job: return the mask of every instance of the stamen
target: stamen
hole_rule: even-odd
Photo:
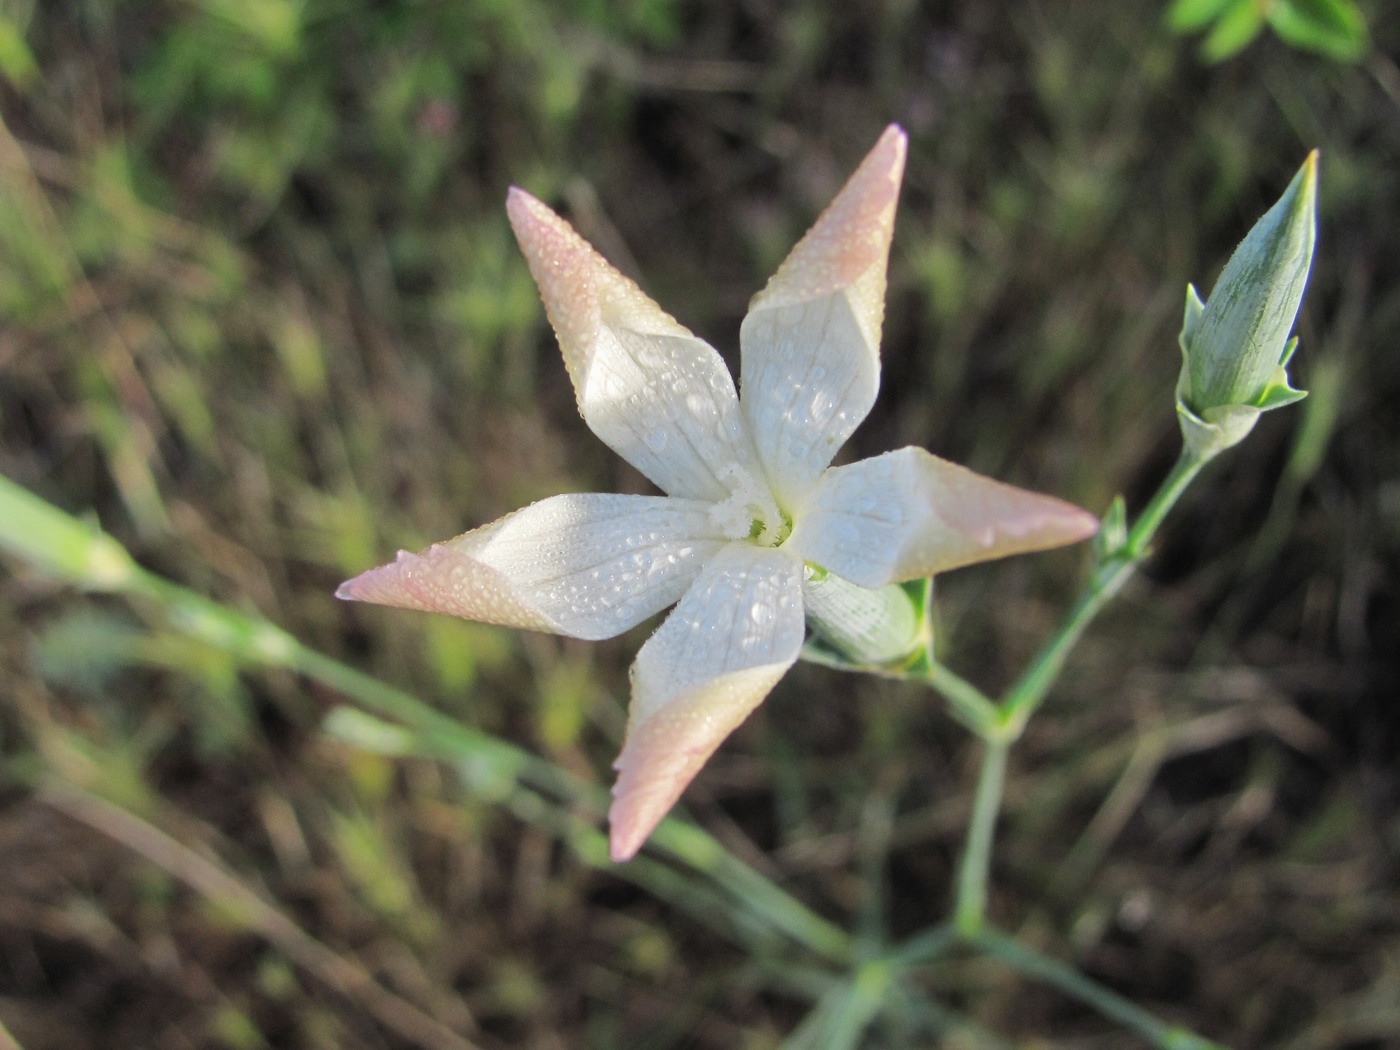
[[[792,529],[791,519],[780,511],[768,487],[737,463],[728,466],[719,472],[720,480],[726,484],[731,493],[728,498],[712,505],[709,511],[710,520],[730,539],[747,538],[762,546],[777,546],[786,540]]]

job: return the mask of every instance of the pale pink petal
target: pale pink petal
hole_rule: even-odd
[[[788,543],[804,558],[864,587],[874,587],[928,576],[968,564],[1070,544],[1091,537],[1099,528],[1096,517],[1066,502],[990,479],[917,448],[910,447],[827,471],[811,493]]]
[[[612,857],[620,861],[632,857],[718,746],[763,699],[800,654],[804,631],[801,591],[802,564],[785,551],[741,542],[726,546],[702,571],[686,596],[639,653],[632,671],[632,697],[626,741],[616,765],[619,773],[610,814]]]
[[[675,496],[722,501],[731,491],[734,475],[762,477],[740,415],[732,376],[716,351],[669,316],[631,281],[613,268],[560,217],[525,191],[513,187],[506,202],[509,216],[556,333],[583,418],[595,434],[662,489]]]
[[[693,582],[703,563],[725,545],[707,503],[664,497],[603,494],[569,494],[546,499],[488,525],[417,553],[400,552],[395,562],[368,571],[340,586],[337,597],[413,609],[447,613],[473,620],[592,639],[615,636],[679,600]]]
[[[879,386],[879,348],[883,318],[887,263],[906,150],[906,136],[897,126],[891,126],[752,304],[741,330],[742,361],[741,372],[742,405],[760,458],[779,500],[790,508],[798,502],[870,410]]]

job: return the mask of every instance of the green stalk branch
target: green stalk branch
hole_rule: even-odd
[[[954,925],[959,934],[966,937],[974,935],[984,926],[991,854],[995,825],[1000,809],[1004,785],[1009,741],[989,740],[984,743],[985,749],[974,798],[973,810],[958,873],[956,902],[954,912]]]
[[[1087,584],[1062,626],[1046,643],[1021,678],[1013,685],[1000,705],[1001,715],[1008,733],[1013,739],[1018,737],[1057,679],[1069,654],[1088,626],[1111,598],[1115,596],[1150,551],[1150,544],[1162,522],[1205,464],[1205,460],[1184,449],[1180,458],[1118,548],[1103,551]]]
[[[984,740],[1003,736],[1003,720],[998,706],[976,686],[930,656],[917,673],[909,676],[928,685],[941,694],[949,704],[952,715],[967,728]]]
[[[173,626],[254,664],[289,668],[346,695],[362,707],[411,728],[417,738],[431,743],[429,753],[455,762],[475,787],[489,792],[505,805],[531,822],[566,830],[570,822],[553,820],[557,810],[583,803],[599,815],[606,810],[606,792],[507,742],[461,724],[413,696],[305,646],[275,625],[224,606],[146,571],[139,569],[129,591],[158,603]],[[816,914],[755,870],[737,859],[707,832],[670,817],[652,838],[655,847],[710,879],[744,909],[828,961],[843,963],[852,955],[852,937]],[[623,877],[644,883],[645,872],[610,864],[603,855],[588,849],[584,858]]]
[[[1185,450],[1133,527],[1119,542],[1102,550],[1087,585],[1059,630],[1048,640],[1032,663],[999,704],[991,704],[978,689],[939,665],[930,665],[925,681],[948,698],[956,713],[983,738],[985,749],[958,877],[954,924],[961,935],[974,936],[985,922],[988,871],[995,823],[1000,807],[1009,745],[1016,740],[1057,679],[1071,650],[1095,617],[1122,586],[1149,551],[1151,541],[1166,516],[1204,465],[1205,460]]]
[[[682,905],[709,896],[695,891],[694,879],[658,864],[611,865],[597,833],[584,835],[575,814],[580,809],[599,815],[606,811],[607,792],[510,743],[460,723],[405,692],[302,644],[288,632],[259,616],[229,607],[138,566],[120,543],[91,522],[74,517],[0,475],[0,546],[25,562],[81,588],[120,595],[151,605],[173,629],[234,657],[245,666],[288,669],[324,685],[403,728],[412,753],[452,762],[474,790],[484,792],[521,818],[552,830],[576,847],[586,861]],[[709,834],[678,819],[667,818],[652,838],[655,849],[711,882],[747,922],[736,921],[724,933],[732,936],[735,928],[781,934],[827,962],[845,966],[854,955],[854,938],[734,856]],[[714,908],[690,908],[702,919],[715,917]],[[689,884],[690,894],[676,892]]]
[[[1220,1045],[1204,1039],[1186,1030],[1166,1023],[1068,965],[1036,951],[1010,935],[986,926],[969,937],[970,943],[1023,975],[1049,984],[1084,1003],[1106,1017],[1137,1033],[1160,1050],[1225,1050]]]

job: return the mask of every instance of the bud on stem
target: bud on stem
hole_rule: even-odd
[[[1208,301],[1203,304],[1193,287],[1189,287],[1180,341],[1184,359],[1177,390],[1178,413],[1187,446],[1205,460],[1239,442],[1251,431],[1260,413],[1298,400],[1306,394],[1291,387],[1285,369],[1297,342],[1288,338],[1299,311],[1312,260],[1315,242],[1317,151],[1311,153],[1279,201],[1256,224],[1228,261]]]
[[[861,587],[823,569],[809,564],[806,568],[804,607],[808,624],[844,658],[857,665],[878,665],[889,664],[907,657],[924,643],[922,618],[904,587],[894,584],[877,589]]]

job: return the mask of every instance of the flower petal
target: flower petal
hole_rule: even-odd
[[[727,546],[707,564],[678,606],[640,651],[632,669],[632,698],[626,742],[615,766],[619,772],[610,813],[611,851],[615,861],[631,858],[717,747],[755,708],[797,658],[804,638],[800,563],[784,551],[740,541]]]
[[[339,586],[337,597],[406,608],[447,613],[474,620],[589,639],[611,638],[679,600],[691,585],[704,562],[723,547],[707,503],[666,497],[605,494],[568,494],[544,500],[482,527],[414,554],[401,551],[395,562],[368,571]]]
[[[813,490],[788,541],[803,557],[864,587],[874,587],[924,577],[972,563],[1074,543],[1095,534],[1099,523],[1093,515],[1061,500],[998,482],[912,446],[827,471]]]
[[[760,476],[742,423],[732,376],[716,351],[669,316],[631,281],[612,267],[562,219],[530,194],[512,187],[507,204],[509,216],[556,333],[583,418],[598,437],[670,495],[722,501],[733,489],[727,482],[737,469]]]
[[[743,408],[759,455],[775,493],[788,509],[796,505],[872,407],[879,386],[879,347],[883,317],[887,263],[906,150],[905,133],[892,124],[840,192],[755,299],[741,327]]]

